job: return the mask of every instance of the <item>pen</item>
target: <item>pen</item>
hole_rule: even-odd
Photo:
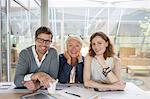
[[[116,91],[125,91],[123,90],[99,90],[98,88],[94,88],[95,91],[101,92],[105,92]]]
[[[72,95],[74,96],[81,97],[81,96],[73,93],[67,92],[64,93]]]

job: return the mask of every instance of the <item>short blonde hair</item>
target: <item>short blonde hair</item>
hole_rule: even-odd
[[[76,35],[68,35],[68,37],[66,41],[66,45],[67,45],[69,40],[73,39],[79,42],[82,48],[83,42],[83,41],[80,36]]]

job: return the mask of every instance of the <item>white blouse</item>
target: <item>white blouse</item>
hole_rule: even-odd
[[[92,58],[91,67],[91,79],[98,82],[106,83],[110,83],[108,79],[106,79],[108,78],[103,75],[102,70],[103,70],[101,65],[99,64],[97,59],[96,58]],[[108,67],[110,67],[110,69],[112,69],[114,65],[113,59],[111,56],[109,59],[108,57],[105,61],[105,62]]]
[[[71,71],[70,75],[70,79],[69,83],[75,83],[75,79],[76,71],[76,66],[74,66]]]

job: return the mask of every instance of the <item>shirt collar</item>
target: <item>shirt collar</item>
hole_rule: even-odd
[[[35,45],[33,46],[32,47],[32,51],[34,56],[38,58],[38,55],[35,49]],[[44,55],[48,54],[48,49],[45,54],[42,56],[46,56]]]

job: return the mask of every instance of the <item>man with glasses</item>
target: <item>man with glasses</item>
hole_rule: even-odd
[[[52,42],[52,38],[53,36],[51,30],[47,27],[41,27],[37,29],[35,35],[35,45],[29,47],[21,51],[19,55],[19,59],[17,65],[14,82],[17,88],[18,87],[25,87],[30,90],[36,90],[40,88],[40,87],[44,87],[45,88],[49,87],[49,84],[54,82],[57,77],[58,72],[59,68],[59,64],[57,51],[53,48],[50,47],[50,45]]]

